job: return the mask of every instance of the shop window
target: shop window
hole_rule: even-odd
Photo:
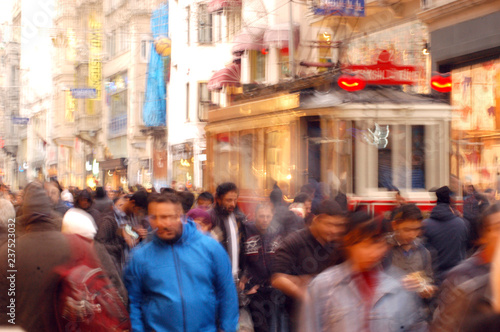
[[[120,50],[120,52],[126,51],[130,49],[130,37],[128,33],[127,28],[128,27],[124,26],[119,29]]]
[[[206,4],[200,4],[198,7],[198,43],[212,43],[213,40],[212,29],[213,18],[212,13],[208,12]]]
[[[211,98],[211,94],[209,90],[208,89],[208,85],[205,81],[204,83],[199,83],[198,88],[199,93],[198,98],[198,120],[201,121],[208,121],[208,114],[209,108],[212,102]]]
[[[289,146],[290,142],[289,135],[289,128],[281,127],[269,129],[265,136],[265,167],[266,189],[271,190],[273,189],[274,184],[289,181],[290,177],[291,177],[289,165]]]
[[[254,155],[254,133],[247,133],[240,136],[240,176],[241,174],[240,184],[241,188],[246,189],[256,189],[258,183],[256,178],[256,174],[255,163],[256,159]]]
[[[263,52],[259,51],[249,51],[249,60],[251,72],[251,78],[252,82],[257,82],[259,83],[265,81],[266,77],[266,56]]]

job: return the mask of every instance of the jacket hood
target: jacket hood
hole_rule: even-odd
[[[38,182],[32,182],[27,185],[24,191],[23,204],[21,207],[20,223],[27,231],[34,230],[61,230],[61,220],[55,216],[55,214],[52,208],[52,203],[44,188],[42,183]]]
[[[456,216],[455,213],[454,215],[449,204],[439,203],[433,208],[430,217],[431,218],[438,221],[448,221],[453,219],[457,217]]]

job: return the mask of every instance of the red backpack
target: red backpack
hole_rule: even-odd
[[[125,305],[116,288],[104,272],[92,252],[92,247],[84,240],[77,236],[68,236],[72,250],[73,258],[70,265],[58,267],[55,271],[60,278],[55,298],[55,312],[57,319],[59,332],[77,332],[131,331],[131,326],[129,316]]]

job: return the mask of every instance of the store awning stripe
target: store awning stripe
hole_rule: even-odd
[[[250,50],[260,50],[264,47],[264,43],[263,39],[264,35],[266,29],[262,27],[251,27],[243,30],[237,35],[234,37],[233,42],[232,53],[238,53]]]
[[[224,87],[229,86],[240,86],[241,72],[241,65],[234,63],[229,65],[225,68],[220,70],[213,74],[211,78],[208,83],[208,90],[218,90]]]

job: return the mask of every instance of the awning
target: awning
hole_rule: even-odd
[[[241,7],[242,1],[240,0],[212,0],[208,2],[207,10],[210,12],[214,12],[230,7]]]
[[[265,31],[264,37],[264,41],[265,47],[288,48],[288,44],[290,27],[290,23],[285,23],[270,27],[269,29]],[[300,25],[296,23],[293,23],[293,42],[296,49],[299,45],[300,39]]]
[[[207,86],[209,90],[219,90],[227,86],[236,86],[236,87],[240,86],[241,74],[241,68],[240,64],[233,63],[220,70],[213,74],[213,75],[209,81]]]
[[[263,38],[264,36],[265,28],[261,27],[250,27],[242,30],[239,34],[234,37],[233,42],[232,53],[238,53],[243,52],[249,50],[261,50],[264,46]]]

